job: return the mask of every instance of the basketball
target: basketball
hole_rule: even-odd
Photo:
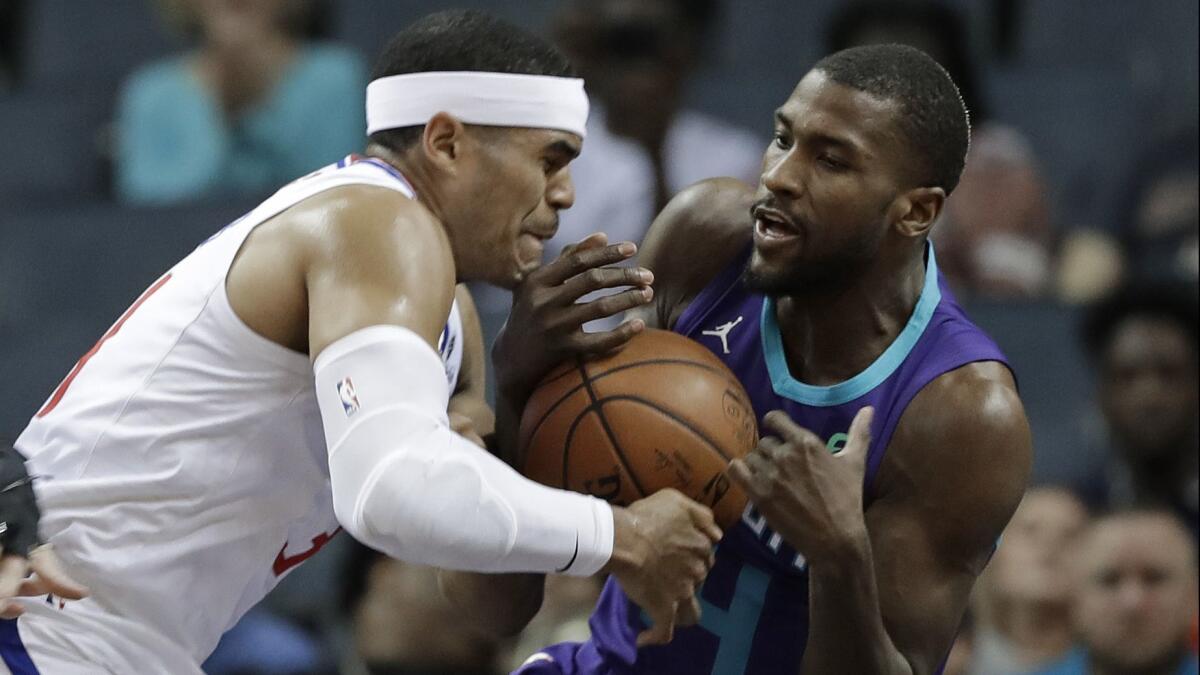
[[[729,368],[700,344],[670,331],[648,330],[634,337],[622,350],[605,358],[565,363],[551,372],[536,389],[523,412],[520,434],[524,474],[543,484],[593,495],[616,505],[625,505],[665,488],[673,488],[713,509],[718,524],[725,529],[736,523],[746,505],[746,497],[725,473],[730,461],[748,453],[758,443],[755,415],[748,396]]]

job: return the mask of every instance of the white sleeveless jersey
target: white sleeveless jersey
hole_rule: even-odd
[[[53,636],[58,623],[66,642],[92,641],[79,649],[114,672],[194,672],[227,630],[292,568],[313,554],[339,530],[333,511],[326,450],[309,357],[270,342],[247,327],[230,308],[224,282],[234,256],[254,227],[318,192],[345,185],[364,184],[395,189],[412,198],[412,189],[395,169],[377,160],[353,156],[293,182],[205,242],[147,289],[72,370],[16,442],[29,461],[42,511],[41,532],[93,595],[60,609],[38,599],[22,622],[38,622],[32,633]],[[461,320],[455,304],[439,342],[452,392],[462,360]]]

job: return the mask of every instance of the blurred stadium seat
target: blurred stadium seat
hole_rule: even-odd
[[[0,173],[0,199],[10,204],[17,200],[60,203],[77,199],[102,197],[107,191],[107,153],[104,147],[107,122],[110,116],[112,89],[91,83],[72,88],[70,96],[52,93],[48,90],[20,92],[0,99],[0,129],[4,129],[3,154],[8,169]]]
[[[65,96],[80,82],[101,82],[114,86],[132,69],[177,47],[165,30],[153,2],[146,0],[105,0],[101,2],[81,2],[77,0],[37,0],[31,3],[27,13],[28,81],[35,87],[49,86],[64,87],[58,92]]]
[[[967,303],[966,308],[972,319],[992,336],[1008,356],[1017,375],[1018,385],[1033,433],[1035,455],[1034,482],[1068,483],[1080,479],[1105,459],[1097,453],[1097,448],[1087,446],[1082,439],[1083,422],[1092,406],[1092,381],[1088,365],[1079,347],[1077,328],[1079,319],[1079,310],[1054,303],[988,302]]]
[[[175,262],[225,224],[239,217],[252,205],[230,204],[158,210],[129,210],[106,204],[94,204],[69,208],[32,208],[3,214],[0,225],[0,366],[7,384],[0,388],[0,438],[14,438],[68,370],[140,293]]]
[[[1067,227],[1080,225],[1073,216],[1086,220],[1104,217],[1115,208],[1114,183],[1123,177],[1126,163],[1120,159],[1134,156],[1146,139],[1139,132],[1139,125],[1149,114],[1135,97],[1129,96],[1127,80],[1112,68],[1048,67],[993,68],[982,81],[995,120],[1014,125],[1027,135],[1037,150],[1038,159],[1051,182],[1053,202],[1057,203],[1061,216],[1054,220]]]

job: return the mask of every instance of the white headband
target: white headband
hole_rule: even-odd
[[[424,125],[438,112],[449,113],[465,123],[494,126],[528,127],[564,130],[584,137],[589,106],[582,79],[550,76],[483,72],[425,72],[384,77],[370,82],[367,88],[366,109],[369,134],[388,129]]]

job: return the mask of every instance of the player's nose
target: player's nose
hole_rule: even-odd
[[[791,152],[776,159],[773,163],[769,163],[764,169],[761,180],[764,188],[773,194],[780,197],[795,198],[803,192],[802,180],[794,161],[790,161]]]
[[[571,208],[575,200],[575,191],[572,178],[569,169],[564,168],[548,181],[546,198],[548,205],[559,211]]]

